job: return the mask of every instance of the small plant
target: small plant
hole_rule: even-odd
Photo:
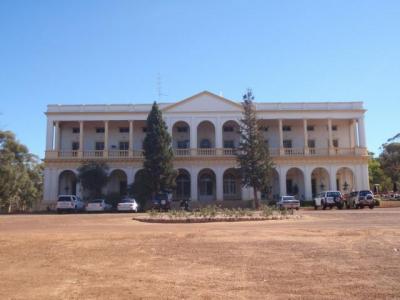
[[[156,210],[152,209],[147,212],[150,217],[155,217],[160,213]]]
[[[262,206],[261,215],[264,217],[268,217],[273,215],[274,210],[271,206],[265,205]]]
[[[251,217],[253,216],[254,212],[253,211],[249,209],[245,209],[244,211],[246,216]]]

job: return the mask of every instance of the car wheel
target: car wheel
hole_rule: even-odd
[[[374,208],[374,205],[370,205],[369,208],[372,209]]]
[[[342,203],[338,203],[337,206],[337,207],[340,211],[343,207],[343,204]]]
[[[359,206],[360,209],[363,209],[364,207],[363,203],[362,205],[361,203]]]
[[[299,207],[294,208],[297,210],[299,210]]]
[[[324,202],[322,206],[323,210],[326,210],[327,207]]]
[[[316,205],[314,205],[314,209],[317,210],[318,208],[318,206]]]

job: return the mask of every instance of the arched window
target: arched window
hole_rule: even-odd
[[[202,139],[200,143],[200,148],[211,148],[211,143],[209,139]]]
[[[223,191],[225,195],[236,195],[237,189],[235,176],[231,174],[228,174],[224,176],[223,183]]]
[[[213,194],[213,179],[211,175],[209,174],[202,174],[200,178],[200,184],[199,188],[200,192],[200,195],[208,196],[212,196]]]
[[[176,195],[178,199],[190,198],[190,180],[187,174],[179,174],[176,179]]]

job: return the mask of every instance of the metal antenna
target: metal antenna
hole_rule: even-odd
[[[157,73],[157,86],[158,98],[158,102],[162,101],[161,100],[162,95],[163,96],[167,96],[167,95],[162,93],[162,84],[161,77],[160,73]]]

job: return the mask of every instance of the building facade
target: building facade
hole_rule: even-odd
[[[325,190],[340,190],[345,193],[352,190],[369,189],[368,170],[368,156],[366,145],[364,118],[365,111],[362,102],[316,102],[310,103],[255,103],[262,134],[275,164],[267,196],[276,198],[280,195],[293,194],[304,200],[311,200],[316,193]],[[109,182],[103,193],[125,193],[127,186],[139,176],[143,161],[142,145],[146,132],[146,119],[152,104],[114,105],[49,105],[47,111],[47,129],[43,207],[54,205],[59,194],[82,194],[77,178],[77,169],[84,160],[99,160],[109,164]],[[252,199],[252,190],[240,187],[240,178],[234,153],[240,139],[239,130],[239,121],[242,116],[241,104],[206,91],[178,102],[159,104],[170,133],[175,156],[174,165],[179,172],[174,199],[189,198],[200,203],[219,201],[231,202]]]

